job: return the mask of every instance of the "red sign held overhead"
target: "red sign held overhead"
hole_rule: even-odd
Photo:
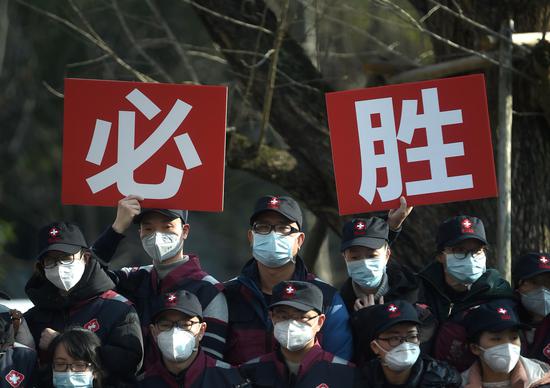
[[[120,198],[130,194],[142,195],[145,199],[141,205],[145,207],[217,211],[223,211],[223,203],[227,88],[222,86],[206,86],[72,79],[65,79],[65,86],[62,203],[69,204],[115,206]]]
[[[483,75],[467,76],[340,92],[328,93],[326,99],[340,215],[399,208],[399,196],[406,196],[409,205],[421,205],[490,197],[497,196],[496,181]]]

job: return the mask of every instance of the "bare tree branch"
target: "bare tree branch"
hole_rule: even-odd
[[[137,42],[133,33],[127,24],[124,16],[120,10],[118,0],[113,0],[112,5],[113,8],[122,28],[126,35],[128,39],[136,50],[149,64],[153,68],[168,82],[175,82],[172,78],[157,61],[148,54]]]
[[[165,20],[162,16],[158,8],[154,2],[154,0],[146,0],[147,4],[153,13],[156,19],[168,37],[170,42],[171,42],[183,63],[184,66],[192,80],[196,85],[201,83],[198,75],[190,61],[184,49],[176,38],[172,30]]]
[[[80,28],[68,20],[48,11],[34,6],[23,0],[15,0],[20,4],[32,10],[37,13],[45,16],[64,25],[65,26],[81,35],[99,48],[108,54],[122,67],[131,73],[141,82],[157,82],[154,79],[140,72],[132,67],[121,58],[99,37]]]

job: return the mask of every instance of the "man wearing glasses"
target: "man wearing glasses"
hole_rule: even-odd
[[[375,358],[368,356],[363,358],[371,360],[360,366],[362,375],[365,380],[364,386],[378,388],[391,386],[416,387],[460,387],[462,382],[458,372],[446,364],[421,354],[420,348],[419,331],[420,322],[415,307],[406,301],[397,300],[392,303],[378,304],[360,310],[354,315],[353,322],[354,327],[361,328],[359,341],[361,351],[375,354]]]
[[[323,313],[323,293],[317,286],[309,282],[293,281],[285,281],[276,285],[273,289],[269,316],[274,328],[273,335],[278,344],[275,351],[256,358],[241,366],[240,370],[243,376],[249,379],[255,388],[272,387],[276,388],[291,387],[353,387],[356,382],[355,368],[348,362],[322,349],[316,337],[326,321],[326,317]]]
[[[436,240],[437,248],[434,261],[418,273],[419,285],[418,302],[429,306],[439,324],[436,333],[423,349],[430,352],[436,359],[446,361],[461,372],[470,366],[474,359],[466,345],[466,334],[462,324],[464,313],[470,307],[484,303],[494,299],[513,298],[513,292],[508,282],[502,278],[497,270],[486,268],[486,259],[487,243],[484,226],[479,218],[468,216],[458,216],[447,219],[439,227]]]
[[[197,297],[188,291],[182,290],[161,295],[156,301],[157,307],[154,312],[150,326],[150,332],[161,354],[161,358],[150,365],[146,365],[146,371],[139,379],[139,387],[189,387],[193,388],[206,387],[246,387],[236,368],[232,367],[228,364],[210,357],[201,348],[200,343],[204,336],[207,325],[204,321],[202,307]]]
[[[268,307],[272,301],[272,288],[282,281],[294,280],[311,282],[319,287],[323,294],[322,312],[326,315],[326,320],[319,334],[319,340],[323,349],[347,360],[352,357],[352,339],[348,313],[339,294],[335,288],[317,278],[308,271],[298,253],[304,241],[303,220],[301,209],[295,200],[287,196],[264,196],[257,201],[250,222],[251,228],[248,232],[248,239],[252,248],[252,257],[245,265],[238,277],[225,283],[225,291],[229,308],[228,339],[224,359],[232,364],[237,365],[264,354],[271,352],[274,348],[272,333],[274,327],[268,316]]]
[[[125,298],[113,291],[114,284],[101,267],[92,254],[78,225],[66,222],[54,222],[42,228],[39,232],[39,252],[35,272],[26,285],[25,290],[34,307],[27,311],[24,315],[35,342],[38,346],[41,366],[51,361],[50,345],[53,339],[70,326],[80,326],[93,332],[101,339],[100,357],[109,375],[108,384],[131,383],[140,367],[143,355],[143,342],[139,320],[133,305]],[[39,378],[48,380],[48,370],[43,370]]]

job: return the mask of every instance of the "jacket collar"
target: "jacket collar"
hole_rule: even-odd
[[[156,269],[154,267],[151,272],[151,284],[154,290],[161,293],[167,292],[176,288],[180,284],[188,279],[193,278],[201,277],[204,273],[200,265],[199,256],[190,254],[188,260],[183,262],[167,274],[165,278],[159,281],[159,277]]]

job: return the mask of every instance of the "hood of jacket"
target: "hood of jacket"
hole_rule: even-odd
[[[62,310],[101,294],[104,292],[116,288],[113,282],[101,267],[94,257],[90,257],[81,279],[66,295],[62,295],[59,289],[48,280],[43,273],[35,272],[25,286],[25,292],[34,305],[44,309],[55,310]]]

